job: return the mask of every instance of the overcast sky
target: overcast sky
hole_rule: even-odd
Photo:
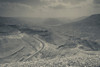
[[[100,0],[0,0],[0,16],[4,16],[17,17],[37,17],[42,18],[42,17],[46,18],[45,17],[49,18],[58,17],[62,17],[75,18],[83,16],[87,16],[92,14],[96,14],[100,13]]]

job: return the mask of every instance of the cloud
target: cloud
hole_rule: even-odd
[[[67,3],[68,3],[68,2],[72,4],[79,4],[79,3],[87,1],[88,0],[62,0]]]
[[[95,5],[96,4],[100,4],[100,0],[94,0]]]
[[[5,3],[0,3],[0,14],[2,15],[15,16],[20,16],[27,15],[28,12],[29,14],[33,12],[34,12],[33,7],[30,6],[25,4],[15,3],[11,3],[7,2]]]
[[[67,7],[63,4],[59,4],[57,5],[48,5],[49,8],[58,9],[65,9]]]
[[[74,4],[78,4],[87,0],[41,0],[39,1],[46,2],[62,2]]]
[[[76,1],[80,1],[76,3],[72,0],[66,0],[66,2],[62,1],[56,1],[58,0],[52,1],[47,0],[44,2],[48,4],[43,5],[43,8],[40,10],[44,10],[43,11],[42,15],[43,14],[45,13],[45,17],[47,14],[47,16],[52,17],[68,17],[73,18],[77,17],[86,16],[93,14],[94,7],[93,0],[74,0]]]
[[[31,5],[34,7],[37,7],[43,4],[45,4],[39,0],[0,0],[0,3],[7,3],[5,2],[14,3],[20,3],[24,4]]]
[[[93,3],[93,0],[57,0],[53,1],[49,0],[43,0],[41,1],[45,1],[47,4],[43,6],[47,8],[60,9],[67,9],[72,8],[70,9],[74,8],[72,9],[77,8],[78,8],[81,7],[79,8],[84,7],[84,9],[87,5],[87,7],[91,5],[92,3],[93,5],[92,1]]]
[[[12,16],[17,17],[15,16],[19,17],[21,16],[26,17],[24,16],[29,17],[52,17],[50,18],[55,17],[72,17],[70,18],[75,17],[85,16],[96,13],[100,13],[100,9],[99,9],[100,7],[99,6],[100,0],[0,0],[0,15],[5,16]]]

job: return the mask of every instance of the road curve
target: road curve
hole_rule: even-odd
[[[23,58],[22,58],[19,60],[17,61],[28,61],[29,60],[34,56],[40,52],[41,52],[41,51],[44,47],[45,45],[43,41],[39,38],[35,36],[32,37],[39,42],[40,42],[40,46],[42,46],[39,50],[34,53],[31,53],[31,55],[27,57]],[[29,43],[30,46],[31,44],[31,46],[33,45],[29,42],[25,40],[23,40]],[[34,48],[34,47],[33,46],[33,48]]]

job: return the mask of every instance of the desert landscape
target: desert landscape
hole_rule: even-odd
[[[0,0],[0,67],[100,67],[100,0]]]
[[[40,23],[40,20],[35,26],[33,25],[37,23],[32,24],[31,23],[29,24],[22,22],[26,20],[22,19],[21,20],[17,18],[1,17],[0,20],[0,67],[40,67],[38,66],[47,67],[86,67],[99,67],[100,65],[100,39],[99,35],[100,31],[99,32],[100,24],[100,16],[99,14],[95,14],[77,21],[70,23],[62,23],[61,20],[57,19],[58,18],[54,19],[50,18],[51,19],[42,19],[43,22]],[[38,19],[35,20],[35,21],[32,19],[27,20],[26,22],[30,21],[34,22]],[[52,26],[52,23],[56,23],[54,24]],[[57,24],[59,21],[59,25]],[[15,23],[18,22],[17,24]],[[46,22],[44,22],[45,20]],[[45,23],[47,22],[47,24]]]

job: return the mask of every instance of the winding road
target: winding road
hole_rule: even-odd
[[[23,57],[18,60],[19,61],[28,61],[29,60],[34,56],[40,52],[42,52],[40,51],[44,48],[45,44],[39,37],[33,36],[33,37],[36,41],[40,43],[41,48],[37,51],[34,53],[35,52],[31,52],[31,55],[27,57]],[[34,48],[31,43],[24,39],[22,39],[26,42],[30,44],[29,45],[33,47],[33,50]]]

